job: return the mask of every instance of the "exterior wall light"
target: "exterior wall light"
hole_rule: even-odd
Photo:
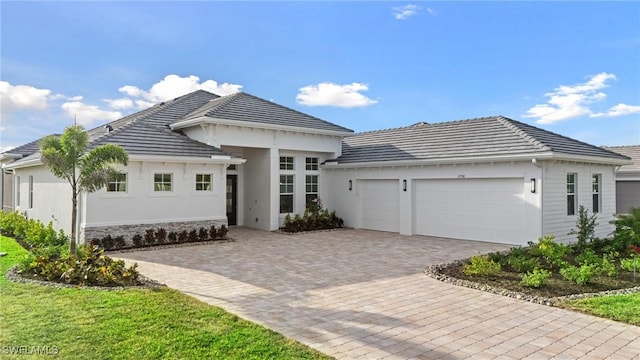
[[[530,183],[530,189],[531,193],[536,193],[536,180],[535,178],[531,178]]]
[[[406,193],[407,189],[407,181],[405,178],[403,181],[403,191],[405,191]]]
[[[349,180],[348,183],[348,190],[351,191],[352,191],[352,180]]]

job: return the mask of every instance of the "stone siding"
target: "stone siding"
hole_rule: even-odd
[[[202,227],[208,230],[213,224],[218,228],[223,225],[228,226],[226,218],[223,220],[210,220],[198,221],[176,222],[171,222],[148,224],[141,224],[95,227],[81,227],[79,235],[79,242],[83,243],[87,242],[91,239],[98,238],[100,239],[109,235],[113,237],[122,236],[127,244],[131,244],[133,236],[137,234],[144,236],[147,229],[154,229],[163,228],[168,232],[181,232],[185,230],[188,232],[192,230],[198,230]]]

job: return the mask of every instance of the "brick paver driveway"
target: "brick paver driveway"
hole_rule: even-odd
[[[142,273],[205,302],[220,306],[235,314],[256,322],[338,358],[351,359],[460,359],[464,358],[601,359],[640,359],[640,328],[598,318],[442,283],[422,274],[426,265],[507,248],[502,245],[357,230],[351,230],[289,236],[235,227],[230,233],[236,242],[119,254],[120,258],[138,262]]]

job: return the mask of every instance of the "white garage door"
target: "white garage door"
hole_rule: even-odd
[[[520,178],[498,179],[459,179],[437,180],[418,180],[415,184],[415,228],[417,234],[475,240],[505,243],[526,243],[529,239],[525,224],[524,179]]]
[[[361,206],[361,228],[368,229],[395,232],[399,232],[399,180],[360,180],[358,183],[358,188]]]

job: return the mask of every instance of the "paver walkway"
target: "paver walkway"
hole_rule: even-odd
[[[478,253],[506,249],[504,245],[359,230],[349,230],[290,236],[234,227],[229,234],[236,242],[119,254],[119,258],[137,262],[142,273],[171,287],[270,328],[339,359],[552,359],[640,359],[640,328],[590,316],[446,284],[427,277],[422,272],[426,265],[467,257]]]

